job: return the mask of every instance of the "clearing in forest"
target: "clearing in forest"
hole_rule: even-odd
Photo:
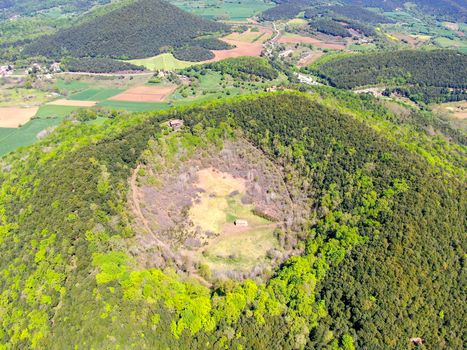
[[[278,264],[293,251],[297,238],[295,229],[304,216],[305,204],[298,199],[294,202],[284,181],[282,172],[258,150],[244,140],[224,141],[222,149],[206,140],[199,140],[183,133],[174,133],[154,143],[149,153],[154,155],[138,168],[132,179],[130,199],[130,204],[137,220],[137,238],[139,242],[137,250],[144,251],[139,256],[144,265],[162,267],[173,264],[183,271],[196,274],[201,265],[214,277],[229,277],[238,279],[262,276],[266,268]],[[193,148],[193,142],[199,145]]]
[[[116,101],[143,102],[161,102],[163,101],[176,90],[177,86],[173,85],[167,86],[139,86],[131,88],[121,93],[110,98],[109,100]]]
[[[263,43],[270,38],[273,32],[267,28],[261,28],[255,32],[251,28],[242,33],[235,32],[228,35],[224,37],[224,40],[231,40],[240,42],[255,43],[253,42]]]
[[[10,107],[2,107],[0,110],[0,128],[17,128],[27,123],[31,118],[35,116],[39,108],[37,107],[26,108]]]

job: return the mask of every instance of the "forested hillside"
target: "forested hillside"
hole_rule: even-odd
[[[56,34],[39,38],[25,48],[23,53],[30,56],[43,56],[57,58],[69,56],[76,57],[134,58],[142,58],[156,55],[165,50],[189,45],[198,46],[195,38],[208,33],[226,31],[226,26],[191,15],[161,0],[138,0],[110,12],[93,18],[69,29],[60,31]]]
[[[388,349],[408,349],[411,337],[422,337],[428,348],[463,348],[465,298],[462,293],[466,222],[465,173],[465,147],[458,142],[430,136],[397,123],[395,116],[363,97],[341,99],[338,92],[324,90],[312,96],[293,92],[242,98],[194,108],[167,112],[120,116],[101,125],[69,122],[40,143],[3,159],[0,181],[0,249],[2,323],[0,327],[0,343],[12,348],[126,348],[231,349],[355,348]],[[165,133],[161,122],[175,118],[184,119],[186,127],[186,146],[220,145],[228,139],[242,137],[257,148],[282,171],[287,186],[298,188],[307,199],[308,218],[300,234],[302,253],[285,261],[266,281],[211,280],[211,288],[170,266],[163,271],[137,264],[139,251],[127,199],[132,171],[160,145],[171,152],[174,147],[161,141]]]
[[[405,50],[394,52],[385,52],[370,54],[355,55],[332,59],[317,66],[316,71],[334,86],[348,89],[366,85],[383,84],[389,86],[391,90],[408,96],[416,101],[431,102],[459,101],[467,98],[467,55],[453,51],[444,50],[426,51]]]
[[[83,12],[99,4],[105,4],[110,3],[110,0],[43,0],[39,1],[35,0],[0,0],[0,19],[4,19],[16,16],[28,16],[41,11],[45,11],[54,8],[60,8],[61,11],[66,12]]]
[[[465,20],[467,13],[466,5],[464,0],[414,0],[413,2],[419,9],[435,15],[445,16],[458,19],[459,20]],[[345,3],[367,7],[380,8],[389,11],[399,8],[403,8],[406,1],[404,0],[345,0]]]

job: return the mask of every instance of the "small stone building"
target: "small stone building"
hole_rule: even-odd
[[[248,226],[248,222],[246,220],[238,219],[234,221],[234,225],[237,226],[242,227],[246,227]]]
[[[174,131],[180,129],[183,125],[183,120],[178,119],[174,119],[169,121],[169,125]]]

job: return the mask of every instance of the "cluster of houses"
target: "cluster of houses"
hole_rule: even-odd
[[[54,62],[49,67],[40,65],[41,64],[35,63],[34,63],[27,69],[25,73],[27,74],[36,73],[43,73],[47,74],[56,73],[62,72],[61,71],[60,63]]]

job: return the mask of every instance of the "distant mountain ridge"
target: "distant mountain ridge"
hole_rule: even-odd
[[[25,48],[24,53],[30,56],[43,56],[57,58],[66,56],[79,57],[139,58],[154,56],[169,48],[193,45],[193,39],[210,33],[226,31],[228,27],[222,24],[206,20],[187,13],[172,5],[162,0],[139,0],[79,24],[69,29],[63,30],[53,35],[40,38]]]

